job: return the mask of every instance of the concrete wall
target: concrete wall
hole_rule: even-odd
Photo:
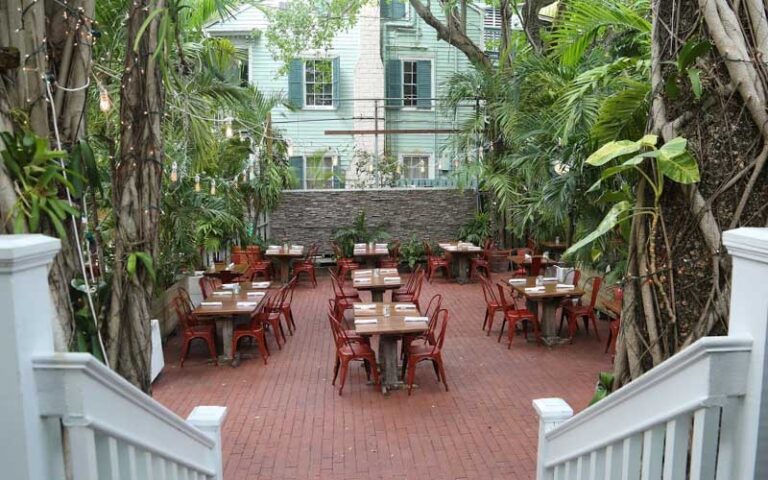
[[[330,241],[333,231],[350,225],[360,210],[365,210],[369,226],[388,224],[387,231],[395,239],[408,240],[414,233],[419,238],[436,241],[455,239],[458,229],[472,219],[476,211],[476,196],[474,192],[451,189],[406,189],[328,190],[285,191],[279,206],[270,215],[270,237],[273,242],[287,242],[307,245],[319,241],[322,253],[330,253]]]

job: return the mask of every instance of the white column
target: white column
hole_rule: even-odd
[[[60,240],[40,235],[0,235],[0,336],[0,431],[6,440],[0,449],[0,464],[3,478],[19,480],[31,480],[57,478],[63,473],[63,463],[59,464],[62,455],[60,438],[52,438],[58,434],[46,429],[39,410],[32,361],[33,356],[54,353],[52,326],[55,314],[48,287],[48,269],[53,258],[60,249]],[[60,451],[53,451],[58,446]]]
[[[193,409],[186,421],[202,431],[214,440],[215,444],[212,450],[213,457],[209,459],[213,464],[217,473],[216,474],[215,480],[223,480],[223,464],[222,449],[221,430],[226,417],[227,408],[219,406],[198,406]]]
[[[768,478],[768,398],[766,394],[766,377],[768,373],[766,351],[768,320],[768,228],[742,228],[723,233],[723,242],[732,258],[733,265],[729,327],[729,336],[750,336],[754,339],[749,367],[746,372],[733,372],[733,375],[747,375],[747,390],[735,432],[737,436],[734,452],[734,479]]]
[[[548,480],[552,478],[545,470],[544,466],[548,458],[548,443],[545,434],[573,416],[573,410],[562,398],[544,398],[533,400],[533,405],[539,417],[539,426],[536,480]]]

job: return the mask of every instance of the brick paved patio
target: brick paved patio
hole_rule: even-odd
[[[195,345],[183,369],[178,368],[179,338],[171,338],[165,350],[166,368],[154,385],[154,397],[183,417],[196,405],[225,405],[230,409],[224,432],[225,475],[228,480],[243,479],[523,479],[534,479],[538,421],[530,404],[533,398],[556,396],[565,398],[577,411],[583,409],[591,397],[598,371],[610,369],[610,360],[593,336],[579,335],[574,344],[548,349],[516,338],[511,350],[481,330],[484,306],[479,284],[461,286],[438,279],[423,290],[424,299],[441,292],[450,315],[444,355],[450,392],[445,392],[428,363],[416,370],[419,387],[409,399],[403,390],[386,397],[366,383],[363,368],[353,367],[342,398],[331,384],[334,349],[325,312],[331,292],[329,280],[323,277],[315,290],[304,284],[297,289],[294,301],[298,330],[280,352],[268,333],[272,355],[266,367],[258,357],[246,360],[237,368],[207,365],[204,345]],[[500,315],[493,331],[498,333]]]

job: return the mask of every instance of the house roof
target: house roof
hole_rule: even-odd
[[[253,5],[246,4],[241,6],[225,17],[214,20],[209,23],[204,27],[204,31],[210,35],[223,36],[236,36],[249,35],[256,29],[266,28],[269,22],[263,10]],[[270,6],[279,2],[267,0],[261,5]]]

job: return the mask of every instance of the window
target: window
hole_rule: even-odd
[[[407,0],[380,0],[380,5],[381,19],[400,20],[408,18]]]
[[[403,99],[404,97],[403,105],[407,107],[416,107],[418,95],[417,88],[417,61],[403,61]]]
[[[428,178],[429,163],[430,155],[404,155],[402,158],[402,178],[407,180],[426,179]]]
[[[249,64],[248,60],[243,60],[239,62],[239,71],[240,87],[247,87],[249,84]]]
[[[308,107],[333,107],[333,68],[331,60],[306,60],[304,64],[305,97],[305,105]]]
[[[336,184],[334,174],[336,173],[333,158],[332,156],[315,156],[306,158],[307,168],[306,189],[327,189],[334,188]]]

